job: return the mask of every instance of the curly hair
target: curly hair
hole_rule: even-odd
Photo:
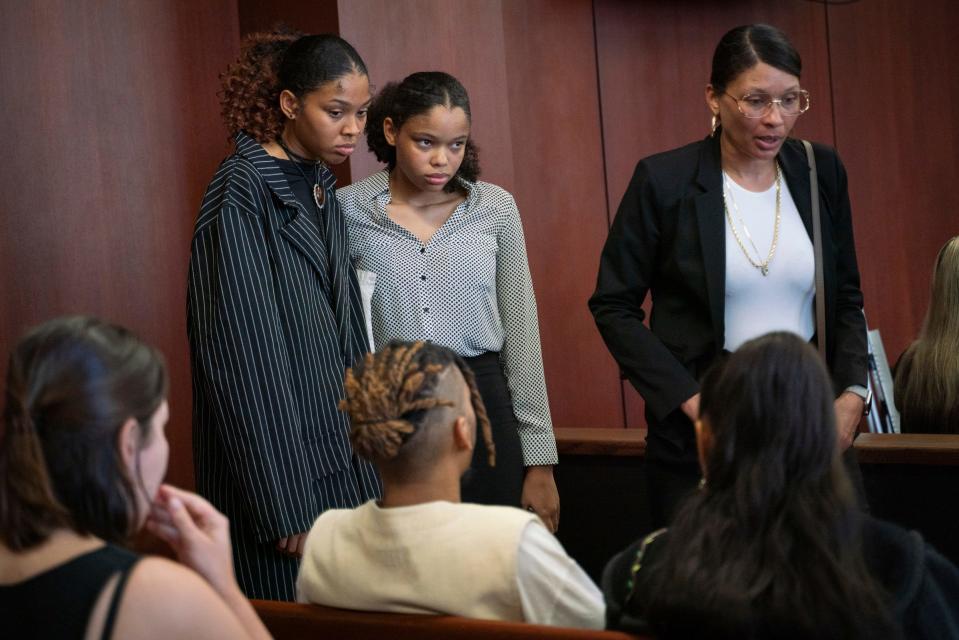
[[[279,137],[286,119],[280,108],[279,95],[284,90],[290,90],[298,99],[327,83],[352,73],[368,76],[366,65],[353,47],[343,39],[333,35],[308,35],[280,26],[271,32],[254,33],[247,36],[242,43],[240,57],[220,75],[222,86],[220,93],[221,115],[231,137],[242,130],[261,143],[271,142]]]
[[[426,113],[435,106],[458,107],[463,109],[469,122],[471,115],[468,93],[461,83],[452,75],[442,72],[418,72],[408,76],[400,83],[390,83],[383,88],[374,99],[369,110],[365,131],[369,148],[379,161],[385,163],[391,171],[396,166],[396,148],[386,140],[383,130],[383,123],[388,116],[398,132],[409,118]],[[474,183],[480,175],[478,148],[470,137],[466,143],[463,160],[455,177]],[[443,189],[448,192],[457,190],[457,180],[450,180]]]
[[[352,423],[350,438],[356,452],[364,458],[373,462],[391,461],[404,455],[403,447],[418,433],[428,428],[430,415],[438,407],[453,407],[455,403],[437,396],[437,386],[442,373],[452,366],[460,371],[469,389],[476,420],[487,448],[489,466],[495,466],[495,450],[489,421],[472,372],[462,359],[449,349],[432,343],[393,341],[375,354],[367,354],[363,361],[347,371],[344,385],[346,397],[340,402],[340,409],[349,413]]]

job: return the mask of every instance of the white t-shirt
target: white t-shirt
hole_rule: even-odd
[[[746,341],[772,331],[790,331],[809,341],[815,332],[815,324],[813,303],[815,294],[815,267],[813,246],[784,179],[781,185],[781,220],[777,248],[765,276],[750,263],[736,239],[727,218],[726,226],[725,350],[734,351]],[[724,172],[724,188],[729,214],[743,244],[755,264],[765,262],[773,238],[776,194],[775,184],[764,192],[751,192],[738,185]]]
[[[524,530],[519,544],[516,581],[526,622],[558,626],[603,629],[605,624],[605,603],[602,593],[576,562],[568,556],[559,541],[538,520],[528,524]]]

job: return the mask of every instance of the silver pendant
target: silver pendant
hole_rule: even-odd
[[[768,275],[768,266],[764,265],[759,266],[761,273],[764,277]]]
[[[318,207],[322,208],[324,204],[325,200],[325,191],[320,184],[315,184],[313,190],[313,196],[316,203]]]

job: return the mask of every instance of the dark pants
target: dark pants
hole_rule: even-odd
[[[685,499],[694,492],[699,485],[702,475],[698,464],[665,463],[654,461],[646,461],[646,471],[651,529],[655,530],[669,526]]]
[[[490,420],[495,451],[495,467],[489,467],[487,460],[487,449],[481,433],[477,432],[477,440],[470,469],[464,477],[461,485],[463,502],[520,507],[525,468],[523,463],[522,448],[518,433],[518,426],[506,380],[499,362],[499,354],[490,352],[474,357],[465,359],[475,375],[478,389]]]
[[[661,421],[657,421],[647,406],[646,416],[648,429],[645,463],[649,501],[650,521],[653,529],[658,529],[669,525],[682,502],[698,485],[702,476],[699,465],[693,424],[683,412],[677,409],[669,414]]]

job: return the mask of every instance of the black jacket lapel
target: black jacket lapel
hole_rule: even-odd
[[[330,277],[327,257],[321,248],[325,246],[320,230],[311,217],[303,212],[299,207],[298,203],[292,203],[297,209],[297,214],[293,216],[291,220],[280,228],[280,234],[285,240],[306,257],[323,283],[325,290],[330,291]]]
[[[725,270],[725,221],[723,204],[719,138],[715,138],[702,145],[696,181],[702,192],[692,198],[697,218],[703,261],[704,276],[706,281],[712,324],[720,349],[724,340]]]
[[[250,161],[264,180],[273,195],[283,206],[278,208],[283,219],[265,221],[271,229],[278,228],[280,236],[294,248],[305,256],[320,278],[327,290],[329,290],[330,280],[327,257],[322,250],[325,244],[322,240],[323,235],[314,221],[296,200],[282,171],[271,156],[267,153],[260,144],[243,132],[239,132],[235,137],[238,153]]]

